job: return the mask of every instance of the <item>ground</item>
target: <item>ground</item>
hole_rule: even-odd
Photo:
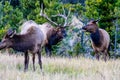
[[[26,72],[23,71],[24,67],[24,58],[23,56],[19,56],[6,54],[0,54],[0,80],[120,80],[120,59],[112,60],[111,58],[109,61],[105,62],[101,60],[100,61],[88,59],[82,57],[76,58],[71,58],[55,57],[49,58],[42,56],[43,68],[43,73],[40,71],[38,63],[37,64],[38,60],[36,59],[35,67],[36,65],[36,70],[34,73],[32,66],[32,60],[30,55],[30,62],[28,71]],[[37,56],[36,57],[37,59]]]

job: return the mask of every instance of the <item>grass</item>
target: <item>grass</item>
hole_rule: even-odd
[[[32,62],[31,55],[30,57],[29,70],[25,73],[23,72],[24,66],[23,67],[24,61],[24,57],[22,56],[10,55],[10,56],[7,54],[0,54],[0,80],[120,80],[120,61],[119,59],[115,60],[110,60],[106,62],[105,62],[101,60],[100,61],[88,59],[82,57],[78,58],[70,58],[52,57],[53,58],[42,57],[43,66],[43,70],[44,74],[40,72],[39,66],[37,62],[37,57],[36,55],[36,60],[35,67],[36,65],[36,70],[37,71],[33,72]]]

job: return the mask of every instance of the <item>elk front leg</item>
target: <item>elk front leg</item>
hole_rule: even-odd
[[[45,47],[46,55],[50,57],[51,57],[51,46],[50,45],[46,45]]]
[[[100,57],[99,56],[99,55],[98,51],[95,51],[95,56],[98,61]]]
[[[26,72],[28,68],[29,60],[28,52],[27,50],[24,54],[24,72]]]

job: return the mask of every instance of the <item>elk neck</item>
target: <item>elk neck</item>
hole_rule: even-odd
[[[50,45],[54,45],[58,43],[60,40],[61,42],[61,37],[57,35],[57,33],[53,34],[49,37],[48,41]]]
[[[101,46],[101,35],[99,29],[98,27],[94,33],[90,33],[92,34],[90,35],[93,43],[96,45],[94,46]]]

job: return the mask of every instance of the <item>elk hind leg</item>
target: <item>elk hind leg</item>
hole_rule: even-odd
[[[33,71],[35,71],[35,53],[33,53],[32,62],[33,60]]]
[[[42,66],[41,55],[41,48],[40,51],[37,52],[38,56],[38,62],[41,70],[42,70]]]

